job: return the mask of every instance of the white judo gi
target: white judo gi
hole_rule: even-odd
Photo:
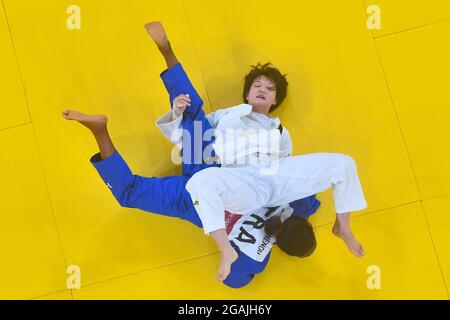
[[[333,190],[335,209],[338,214],[365,209],[367,205],[357,172],[355,161],[347,155],[335,153],[316,153],[296,156],[292,156],[292,142],[286,127],[281,132],[277,129],[280,123],[279,118],[272,118],[263,114],[253,112],[251,105],[243,104],[232,108],[219,110],[208,115],[207,118],[216,131],[217,137],[214,149],[220,158],[221,168],[213,167],[202,170],[193,175],[186,185],[186,189],[190,194],[206,234],[225,227],[224,210],[238,214],[250,214],[254,210],[264,207],[276,207],[327,190],[330,186]],[[157,120],[157,124],[164,133],[171,126],[175,126],[176,122],[164,125]],[[238,130],[225,135],[226,129],[246,129],[250,134]],[[259,139],[240,139],[244,137],[255,137]],[[270,137],[270,143],[265,139],[260,137]]]

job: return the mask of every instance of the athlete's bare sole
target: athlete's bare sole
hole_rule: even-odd
[[[62,112],[63,117],[67,120],[73,120],[77,121],[89,129],[94,132],[98,132],[100,130],[105,129],[108,120],[105,115],[88,115],[75,110],[66,110]]]
[[[160,50],[164,50],[168,48],[170,44],[166,33],[164,28],[161,22],[157,21],[156,21],[148,23],[144,25],[147,31],[154,41]]]

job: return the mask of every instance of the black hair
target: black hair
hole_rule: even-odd
[[[251,66],[252,68],[249,73],[245,76],[244,80],[243,99],[244,103],[248,103],[247,96],[251,86],[256,78],[263,75],[275,82],[276,86],[276,97],[277,103],[270,108],[269,113],[278,108],[286,97],[287,93],[288,82],[286,78],[287,73],[283,75],[277,68],[272,67],[271,61],[264,64],[259,63],[255,66]]]
[[[280,217],[276,216],[267,220],[265,224],[265,231],[267,234],[276,236],[276,243],[280,249],[290,255],[300,257],[308,257],[313,253],[317,245],[316,240],[312,226],[306,219],[298,216],[291,216],[282,223]]]

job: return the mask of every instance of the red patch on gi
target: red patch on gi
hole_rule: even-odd
[[[227,234],[229,234],[233,228],[234,224],[240,219],[242,215],[236,214],[231,213],[225,210],[225,220],[226,230]]]

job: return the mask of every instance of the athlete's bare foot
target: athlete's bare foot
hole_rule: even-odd
[[[363,257],[364,255],[364,251],[361,244],[355,238],[350,230],[344,230],[340,227],[338,223],[336,222],[333,227],[332,230],[333,234],[338,237],[342,239],[345,243],[350,251],[357,257]]]
[[[108,120],[106,116],[102,115],[87,115],[75,110],[66,110],[62,112],[63,117],[67,120],[76,120],[89,129],[94,132],[97,132],[106,128],[107,120]]]
[[[148,33],[153,39],[156,44],[160,50],[164,50],[169,48],[170,45],[168,40],[167,35],[162,24],[158,21],[148,23],[144,25]]]
[[[230,249],[225,252],[221,255],[221,258],[218,270],[217,269],[216,279],[221,282],[225,280],[228,276],[231,270],[231,265],[237,260],[238,256],[238,254],[234,248],[230,246]]]

